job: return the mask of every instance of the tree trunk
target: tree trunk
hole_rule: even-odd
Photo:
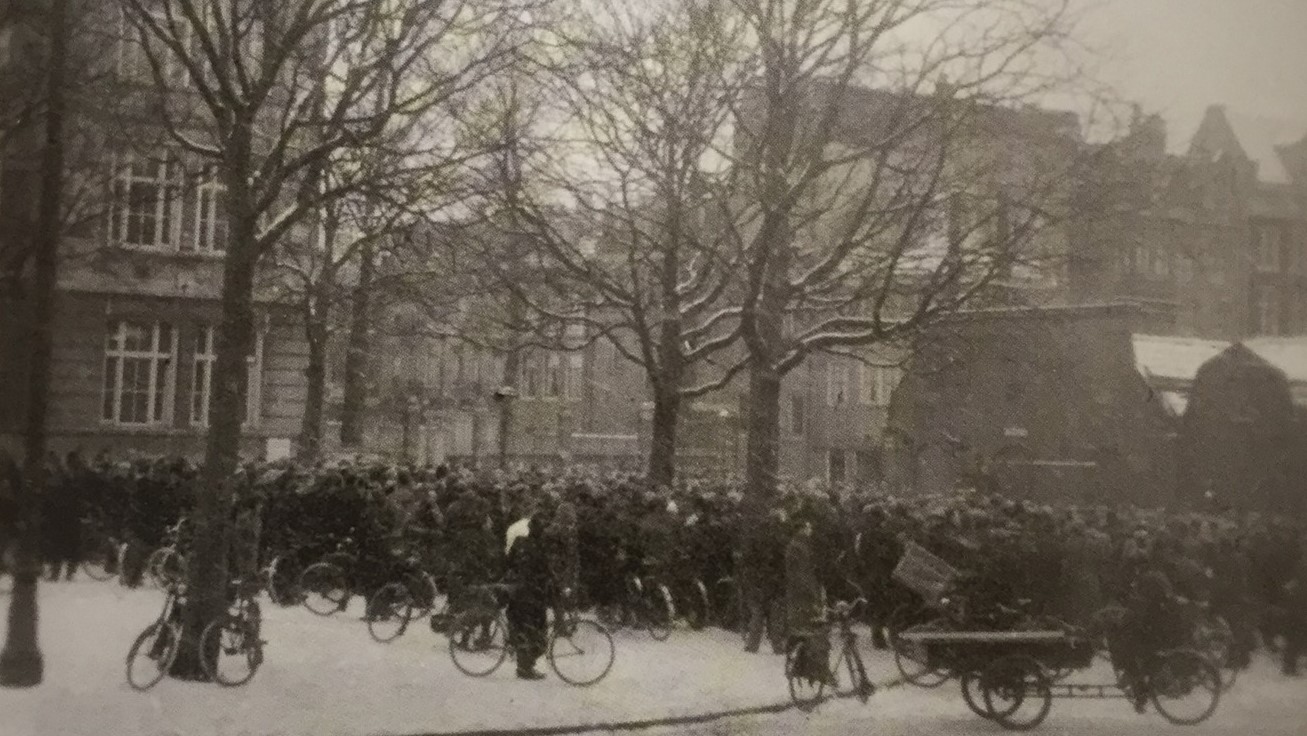
[[[746,443],[747,455],[745,483],[746,511],[761,516],[767,512],[778,493],[780,434],[779,425],[782,376],[766,363],[760,361],[752,366],[750,370]]]
[[[44,143],[41,160],[39,206],[32,240],[35,270],[35,288],[29,348],[32,352],[30,368],[24,450],[24,479],[14,491],[19,518],[16,565],[13,575],[6,640],[0,655],[0,685],[7,687],[34,687],[43,681],[43,658],[39,646],[37,588],[39,570],[37,492],[45,487],[47,471],[45,458],[47,443],[46,427],[52,361],[54,305],[61,226],[64,165],[65,72],[68,40],[67,0],[53,0],[48,17],[49,49]]]
[[[653,398],[653,409],[650,452],[647,472],[650,486],[655,488],[665,486],[670,487],[675,480],[677,431],[682,398],[676,389],[655,388]]]
[[[315,315],[307,316],[305,326],[308,350],[307,363],[305,368],[306,384],[305,406],[301,424],[298,456],[304,462],[312,462],[318,458],[321,452],[326,386],[326,346],[328,337],[325,323],[326,317],[320,312],[326,307],[320,304]]]
[[[235,495],[234,475],[238,465],[248,378],[247,357],[253,350],[255,337],[253,300],[255,271],[260,251],[257,217],[250,188],[251,148],[254,123],[251,116],[235,123],[224,163],[224,177],[228,192],[230,245],[224,259],[221,310],[204,466],[201,478],[201,489],[191,519],[193,538],[187,557],[188,580],[186,601],[182,614],[182,645],[171,674],[181,679],[205,679],[198,642],[204,626],[225,612],[229,573],[227,559],[231,508]]]
[[[359,277],[353,296],[347,341],[340,434],[340,441],[344,447],[356,448],[363,443],[363,424],[366,407],[369,351],[371,342],[369,334],[371,303],[371,285],[374,269],[374,253],[371,245],[364,245],[360,250]]]

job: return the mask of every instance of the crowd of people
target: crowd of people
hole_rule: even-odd
[[[875,645],[881,648],[892,613],[917,598],[891,575],[909,539],[965,571],[968,597],[977,612],[1021,601],[1026,610],[1077,624],[1109,604],[1128,602],[1145,577],[1169,596],[1204,602],[1231,625],[1235,665],[1244,664],[1257,648],[1282,649],[1284,672],[1295,674],[1307,632],[1307,538],[1300,520],[1255,514],[1167,512],[1147,509],[1054,507],[967,487],[945,495],[894,495],[880,490],[793,485],[763,504],[750,504],[738,479],[686,478],[671,487],[651,488],[637,475],[588,469],[487,471],[441,466],[414,467],[379,461],[345,460],[306,465],[283,461],[242,466],[233,516],[258,517],[258,531],[249,537],[248,565],[294,549],[319,556],[349,540],[361,559],[392,560],[397,547],[419,551],[426,567],[443,578],[453,591],[548,566],[551,586],[532,588],[537,598],[565,591],[596,606],[620,602],[630,575],[660,580],[675,592],[699,581],[715,592],[725,580],[738,595],[730,606],[752,652],[766,641],[781,652],[795,619],[811,612],[787,610],[787,600],[810,609],[813,597],[794,590],[823,590],[829,599],[863,595]],[[84,460],[75,453],[58,460],[42,504],[44,551],[51,576],[71,576],[89,535],[111,535],[145,551],[163,543],[166,530],[189,511],[196,492],[198,468],[184,459]],[[804,529],[814,565],[786,565],[787,546]],[[539,618],[543,606],[519,601],[513,612],[520,620]],[[535,537],[527,555],[514,555],[513,538]]]

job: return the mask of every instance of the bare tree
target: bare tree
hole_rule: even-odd
[[[619,353],[646,373],[654,406],[648,476],[653,484],[668,485],[674,477],[677,428],[682,404],[724,386],[745,365],[741,359],[717,361],[738,336],[738,312],[725,298],[736,283],[742,253],[724,242],[734,231],[716,222],[726,209],[719,205],[737,183],[717,152],[729,135],[732,112],[746,76],[744,26],[719,3],[679,0],[649,9],[611,2],[596,7],[567,44],[573,55],[553,70],[548,100],[527,107],[527,115],[505,127],[506,147],[519,152],[519,159],[501,173],[505,208],[523,238],[550,266],[554,281],[531,290],[511,276],[504,281],[533,313],[561,322],[579,323],[610,340]],[[548,147],[523,141],[523,129],[552,143]]]
[[[334,153],[388,143],[395,128],[466,91],[494,71],[507,52],[504,31],[522,22],[523,2],[455,2],[439,0],[290,0],[273,4],[260,0],[120,0],[122,10],[138,38],[154,84],[152,112],[172,146],[211,163],[224,189],[229,243],[225,254],[220,321],[201,500],[195,513],[189,603],[184,618],[184,649],[176,671],[184,676],[197,673],[198,654],[193,645],[203,624],[221,611],[227,575],[225,541],[246,385],[244,361],[254,342],[252,301],[257,263],[288,237],[306,229],[321,206],[357,190],[358,177],[325,180],[317,174]]]
[[[1063,2],[920,0],[817,0],[732,0],[757,48],[756,77],[737,109],[734,147],[726,153],[742,183],[730,203],[745,213],[722,219],[726,224],[747,223],[735,233],[748,268],[739,300],[742,338],[750,359],[747,486],[755,511],[777,490],[779,405],[782,378],[817,352],[855,353],[866,346],[907,342],[924,326],[1020,276],[1037,277],[1056,255],[1049,228],[1061,216],[1058,172],[1070,166],[1081,137],[1075,117],[1024,110],[1019,107],[1074,76],[1065,61],[1069,18]]]

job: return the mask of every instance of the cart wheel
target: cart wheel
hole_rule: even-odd
[[[825,679],[815,680],[808,677],[801,666],[802,658],[805,654],[805,644],[803,639],[796,639],[786,648],[785,673],[792,702],[802,711],[811,711],[821,700],[826,683]]]
[[[1217,707],[1221,691],[1221,678],[1218,670],[1207,658],[1192,650],[1181,649],[1163,652],[1157,657],[1149,679],[1152,702],[1165,719],[1176,725],[1194,725],[1207,719]]]
[[[989,711],[985,704],[983,691],[981,687],[981,677],[979,673],[971,672],[964,672],[960,678],[960,687],[963,698],[969,709],[975,714],[985,719],[992,719],[993,715]]]
[[[998,723],[1010,730],[1029,730],[1041,724],[1051,708],[1052,696],[1049,679],[1038,662],[1027,655],[1009,655],[993,662],[981,676],[981,688],[986,708]]]
[[[930,667],[928,660],[928,648],[919,643],[906,641],[901,638],[901,633],[941,630],[942,624],[939,620],[906,628],[901,631],[891,630],[890,643],[894,653],[895,665],[906,682],[924,688],[935,688],[940,686],[949,678],[948,671]]]

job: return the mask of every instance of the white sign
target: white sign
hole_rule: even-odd
[[[1028,437],[1028,431],[1022,427],[1009,427],[1004,429],[1004,436],[1010,438],[1024,438]]]

